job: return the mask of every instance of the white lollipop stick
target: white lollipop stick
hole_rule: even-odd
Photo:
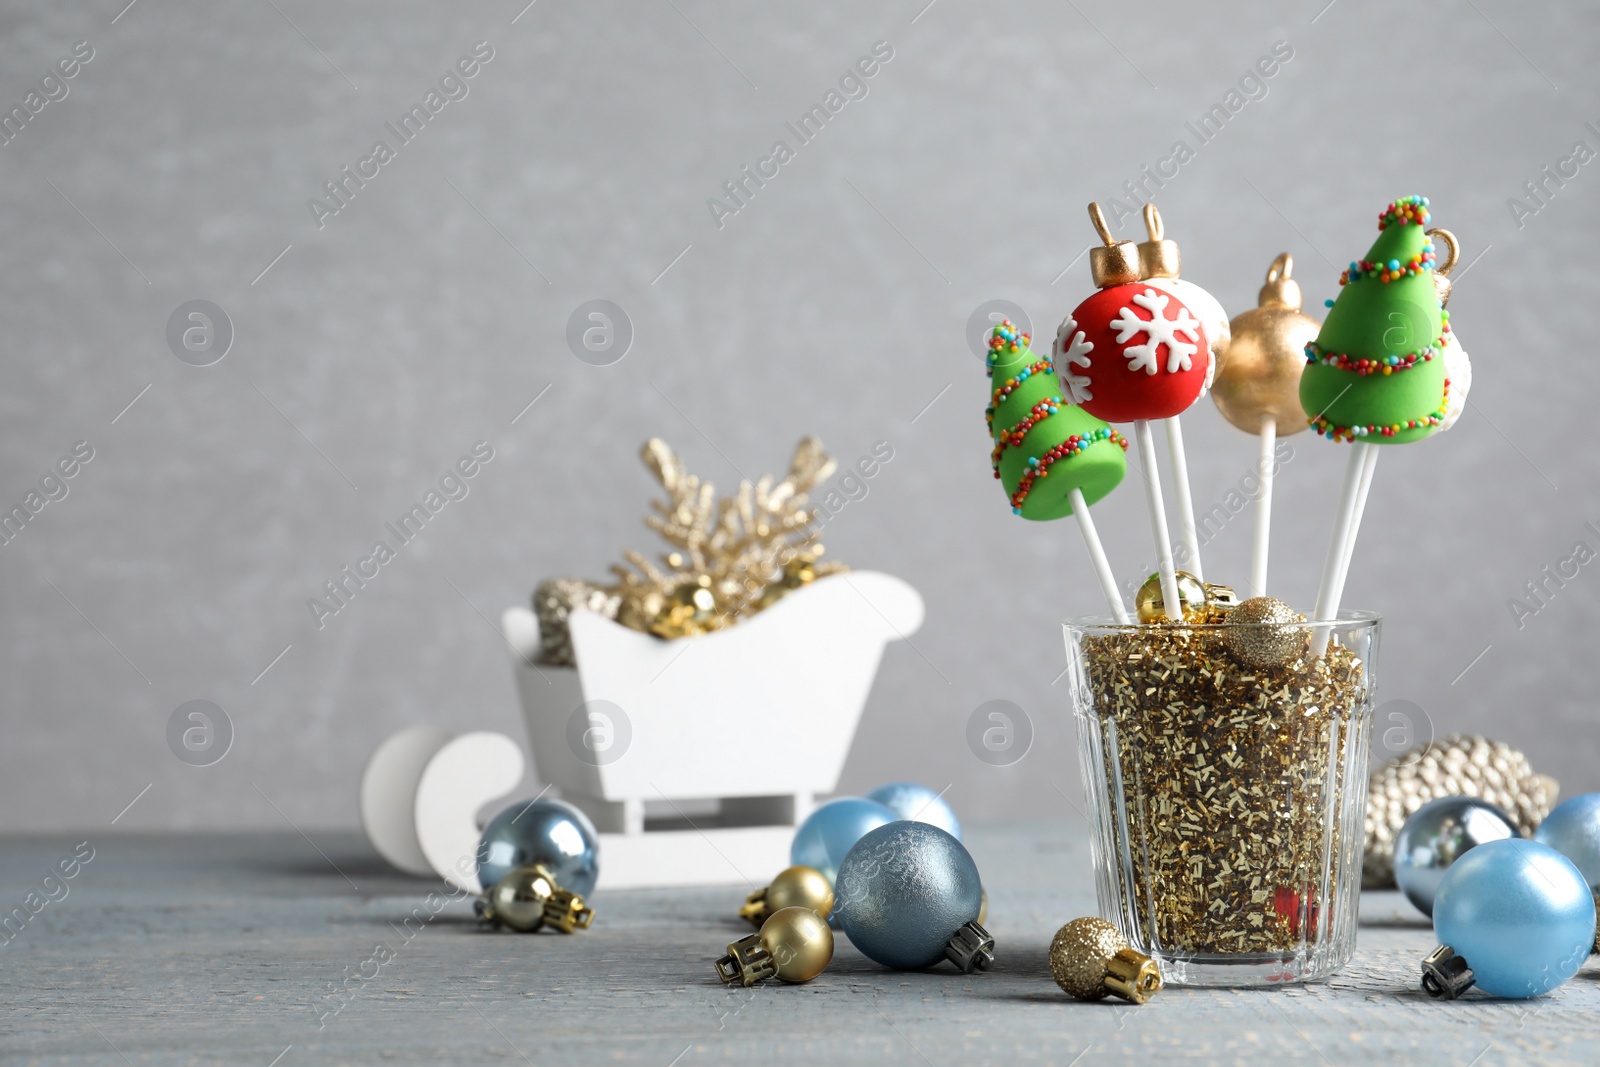
[[[1363,442],[1356,442],[1351,445],[1351,453],[1341,490],[1338,510],[1331,533],[1314,612],[1314,620],[1319,624],[1313,635],[1312,652],[1319,659],[1325,652],[1342,595],[1350,553],[1353,549],[1355,517],[1360,505],[1361,485],[1365,474],[1370,486],[1370,475],[1366,470],[1373,447]],[[1370,461],[1376,464],[1374,455]]]
[[[1276,417],[1269,414],[1263,416],[1259,436],[1258,474],[1260,481],[1260,495],[1257,507],[1252,561],[1251,582],[1252,596],[1266,596],[1274,471],[1274,457],[1276,433]]]
[[[1163,420],[1166,430],[1173,475],[1181,538],[1188,555],[1185,569],[1197,579],[1203,581],[1199,548],[1199,541],[1187,468],[1186,455],[1179,416],[1173,416]]]
[[[1069,500],[1104,595],[1116,623],[1127,625],[1130,621],[1102,544],[1098,536],[1088,505],[1078,487],[1070,489]]]
[[[1379,452],[1375,446],[1364,445],[1367,454],[1363,465],[1360,483],[1358,488],[1356,508],[1352,518],[1350,530],[1336,583],[1334,609],[1335,613],[1347,579],[1367,501]]]
[[[1171,622],[1181,622],[1183,618],[1169,533],[1164,510],[1164,503],[1159,481],[1159,473],[1149,420],[1134,420],[1133,425],[1141,464],[1149,514],[1155,545],[1166,616]]]

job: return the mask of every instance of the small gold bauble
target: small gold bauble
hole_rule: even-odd
[[[709,577],[702,575],[695,580],[679,586],[666,596],[662,609],[649,626],[649,631],[657,636],[670,639],[701,634],[723,627],[724,616]]]
[[[1109,993],[1105,986],[1106,961],[1128,945],[1126,940],[1113,924],[1101,918],[1086,917],[1073,920],[1059,929],[1052,941],[1049,954],[1051,972],[1060,988],[1074,997],[1083,1000],[1099,1000]]]
[[[556,892],[556,888],[547,871],[537,866],[522,866],[507,872],[487,893],[487,911],[493,919],[515,931],[522,932],[535,932],[543,925],[546,904]]]
[[[986,889],[980,887],[980,910],[977,922],[981,927],[987,923],[988,909],[988,899]],[[1600,937],[1599,933],[1596,937]]]
[[[806,982],[821,974],[831,960],[833,953],[833,935],[828,923],[809,907],[791,906],[776,911],[761,927],[760,938],[776,966],[776,976],[783,981],[794,983]]]
[[[1204,584],[1206,599],[1205,623],[1214,624],[1223,622],[1228,612],[1240,602],[1233,587],[1209,582]]]
[[[1224,643],[1243,665],[1255,667],[1276,666],[1287,662],[1307,649],[1307,636],[1302,626],[1303,618],[1286,603],[1270,597],[1255,597],[1243,602],[1228,613],[1223,634]]]
[[[788,561],[774,580],[767,585],[762,594],[761,607],[768,607],[787,594],[812,582],[817,578],[817,563],[821,552],[806,552],[798,555]]]
[[[657,588],[624,591],[616,615],[616,621],[629,628],[644,632],[651,632],[654,624],[668,608],[667,596]]]
[[[834,907],[834,895],[832,887],[822,873],[808,866],[796,865],[786,869],[774,878],[765,895],[768,909],[774,913],[785,908],[794,907],[808,908],[826,920]]]
[[[1065,992],[1080,1000],[1098,1000],[1110,994],[1135,1004],[1143,1004],[1163,988],[1163,981],[1159,968],[1152,958],[1133,949],[1118,929],[1108,921],[1095,917],[1084,917],[1069,922],[1056,933],[1049,951],[1050,968],[1057,983]]]
[[[1259,433],[1266,418],[1273,420],[1277,437],[1304,431],[1310,425],[1299,399],[1299,381],[1306,363],[1305,346],[1316,338],[1321,323],[1300,311],[1302,298],[1298,284],[1290,278],[1294,260],[1285,252],[1273,262],[1259,297],[1259,307],[1244,311],[1230,322],[1231,338],[1212,385],[1212,396],[1219,410],[1232,425],[1251,434]]]
[[[1185,571],[1176,571],[1180,605],[1184,623],[1201,623],[1205,621],[1207,596],[1205,587],[1201,581]],[[1141,586],[1135,596],[1138,621],[1147,624],[1166,622],[1165,602],[1159,573],[1151,575]]]

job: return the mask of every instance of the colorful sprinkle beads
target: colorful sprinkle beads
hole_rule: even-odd
[[[1446,379],[1443,396],[1439,407],[1433,414],[1387,426],[1374,425],[1349,427],[1336,426],[1320,415],[1309,419],[1309,426],[1318,434],[1336,442],[1351,442],[1370,435],[1392,437],[1405,430],[1441,425],[1448,405],[1450,383]]]
[[[1396,279],[1418,274],[1434,269],[1436,258],[1433,244],[1430,240],[1419,253],[1404,263],[1391,259],[1386,264],[1363,260],[1353,261],[1347,269],[1341,273],[1339,282],[1340,286],[1366,278],[1376,277],[1385,284]]]
[[[994,391],[991,400],[991,407],[997,407],[1010,393],[1035,374],[1053,372],[1052,364],[1048,361],[1036,361],[1017,373],[1017,375],[1007,380]]]
[[[1120,446],[1125,452],[1128,447],[1128,440],[1111,427],[1104,427],[1082,435],[1074,435],[1049,450],[1041,457],[1029,457],[1028,466],[1011,498],[1013,514],[1021,515],[1023,505],[1035,481],[1047,477],[1051,466],[1063,459],[1068,459],[1100,441],[1110,441]],[[997,469],[994,476],[999,479],[1000,475]]]
[[[1026,417],[1010,430],[1003,431],[996,440],[992,453],[992,464],[997,471],[1001,457],[1007,448],[1019,446],[1033,427],[1058,412],[1063,403],[1058,395],[1035,404]]]
[[[986,422],[991,438],[994,437],[993,419],[1000,403],[1025,381],[1037,374],[1053,374],[1052,364],[1047,361],[1038,361],[1025,368],[1000,386],[993,394],[990,405],[985,411]],[[1059,397],[1054,397],[1054,401],[1059,404],[1061,402]]]
[[[1413,224],[1426,226],[1430,217],[1427,209],[1429,204],[1428,198],[1419,196],[1408,196],[1397,200],[1388,205],[1379,217],[1379,227],[1380,231],[1392,224]]]
[[[1320,364],[1355,373],[1362,376],[1376,374],[1389,375],[1411,369],[1440,355],[1449,331],[1447,324],[1444,333],[1431,345],[1415,352],[1397,355],[1393,354],[1380,358],[1352,358],[1349,354],[1327,352],[1313,341],[1306,345],[1305,352],[1308,364]]]
[[[986,360],[991,372],[999,355],[1013,355],[1027,348],[1031,340],[1031,335],[1019,331],[1010,320],[1003,320],[1000,324],[993,328],[989,342],[990,352]]]

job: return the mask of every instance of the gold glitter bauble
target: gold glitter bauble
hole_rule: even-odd
[[[1282,665],[1302,654],[1306,648],[1306,633],[1301,625],[1303,618],[1286,603],[1270,597],[1255,597],[1241,603],[1227,613],[1223,639],[1227,647],[1242,664],[1252,667],[1268,667]]]
[[[1176,571],[1176,578],[1184,623],[1201,623],[1205,621],[1207,596],[1205,587],[1201,581],[1186,571]],[[1150,576],[1140,587],[1135,596],[1137,616],[1141,623],[1150,624],[1166,621],[1165,603],[1159,573]]]
[[[1506,811],[1521,834],[1529,838],[1554,805],[1560,790],[1556,779],[1535,773],[1525,755],[1508,744],[1479,736],[1453,735],[1391,760],[1373,772],[1369,780],[1363,888],[1393,887],[1393,843],[1406,818],[1427,802],[1445,796],[1473,796],[1492,802]]]
[[[1107,961],[1121,950],[1128,947],[1127,941],[1112,923],[1098,917],[1084,917],[1072,921],[1061,927],[1053,938],[1049,952],[1049,961],[1052,974],[1060,988],[1074,997],[1083,1000],[1097,1000],[1106,996]]]
[[[1271,420],[1279,437],[1306,430],[1309,422],[1299,400],[1299,382],[1306,363],[1305,346],[1317,337],[1321,323],[1301,311],[1302,297],[1298,284],[1290,278],[1294,260],[1285,252],[1273,262],[1259,296],[1259,307],[1242,312],[1231,321],[1231,340],[1218,367],[1211,394],[1219,410],[1231,424],[1251,434],[1260,433],[1264,420]]]

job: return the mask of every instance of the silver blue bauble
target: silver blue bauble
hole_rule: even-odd
[[[960,840],[962,835],[959,821],[953,809],[940,794],[924,786],[909,782],[896,782],[881,786],[867,794],[868,799],[879,802],[893,811],[898,819],[926,823],[939,827]]]
[[[945,959],[945,946],[964,924],[977,920],[983,902],[978,868],[962,844],[947,832],[926,823],[898,821],[866,833],[850,851],[839,868],[835,889],[835,911],[848,938],[864,955],[885,966],[903,970],[928,968]]]
[[[1544,820],[1533,835],[1534,839],[1555,849],[1573,862],[1593,890],[1600,889],[1600,793],[1590,793],[1574,797],[1558,805]]]
[[[817,808],[798,828],[791,844],[791,864],[811,867],[819,871],[832,883],[843,858],[865,833],[898,819],[895,813],[878,802],[859,797],[846,797],[833,800]]]
[[[1427,915],[1432,915],[1435,894],[1446,871],[1467,851],[1485,842],[1521,837],[1510,818],[1500,807],[1476,797],[1452,796],[1431,800],[1407,818],[1395,840],[1393,868],[1396,883],[1412,904]]]
[[[598,875],[598,837],[591,821],[576,807],[552,798],[515,803],[497,814],[484,829],[477,852],[477,874],[485,892],[513,868],[539,864],[546,868],[561,888],[584,898],[592,894]]]
[[[1481,843],[1447,870],[1435,896],[1433,918],[1435,934],[1440,944],[1450,946],[1473,972],[1477,987],[1494,996],[1519,999],[1540,995],[1572,977],[1586,959],[1594,943],[1596,923],[1594,899],[1582,874],[1570,860],[1546,845],[1522,838]]]

